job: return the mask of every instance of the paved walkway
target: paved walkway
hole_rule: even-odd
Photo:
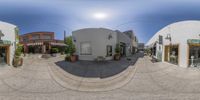
[[[8,69],[0,70],[0,99],[5,100],[103,100],[162,100],[199,100],[200,96],[200,71],[195,69],[188,69],[182,68],[166,63],[152,63],[147,57],[139,59],[134,66],[137,68],[136,72],[129,82],[125,85],[123,87],[108,91],[96,92],[82,92],[69,89],[63,86],[55,80],[50,71],[53,70],[49,69],[50,59],[46,60],[35,57],[25,59],[25,65],[21,68],[12,68],[8,67]],[[52,59],[58,59],[57,57]]]
[[[93,78],[105,78],[113,76],[120,73],[126,69],[131,65],[134,65],[138,58],[138,57],[143,56],[138,54],[131,57],[121,57],[123,58],[119,61],[98,61],[100,62],[94,61],[78,61],[73,63],[64,61],[64,60],[56,62],[56,65],[63,69],[64,70],[69,73],[80,77]],[[129,60],[126,58],[130,58]]]

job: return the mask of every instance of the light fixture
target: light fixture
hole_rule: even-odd
[[[164,38],[170,41],[171,41],[171,34],[167,34],[166,38]]]
[[[111,32],[108,36],[108,40],[112,39],[112,35]]]
[[[0,39],[1,41],[1,37],[5,36],[4,35],[0,29]]]

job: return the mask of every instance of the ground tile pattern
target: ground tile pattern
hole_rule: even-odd
[[[130,82],[126,84],[122,87],[110,91],[94,92],[83,92],[71,90],[64,87],[57,82],[52,76],[48,67],[49,61],[55,61],[59,58],[51,58],[55,60],[47,59],[42,59],[36,55],[32,57],[25,58],[25,64],[20,68],[14,69],[9,67],[0,69],[0,99],[5,100],[103,100],[162,100],[190,100],[190,99],[194,100],[198,100],[200,97],[200,70],[188,68],[181,68],[177,66],[166,63],[162,63],[160,62],[156,63],[152,63],[149,57],[145,57],[141,58],[135,63],[136,71]]]

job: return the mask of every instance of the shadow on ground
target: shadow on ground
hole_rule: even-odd
[[[143,54],[138,53],[131,57],[124,57],[119,61],[106,61],[102,62],[88,61],[78,61],[74,63],[68,62],[63,60],[55,63],[57,66],[61,68],[67,72],[80,77],[95,78],[105,78],[110,77],[117,74],[121,72],[127,68],[130,66],[128,65],[134,65],[136,62],[138,58],[143,57]],[[128,58],[131,58],[131,60],[126,59]]]

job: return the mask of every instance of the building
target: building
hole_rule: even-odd
[[[200,21],[180,21],[182,22],[177,22],[169,25],[165,27],[158,32],[150,39],[146,45],[151,49],[155,58],[161,60],[159,61],[168,62],[174,64],[176,64],[182,67],[191,67],[196,66],[197,68],[200,64]]]
[[[145,44],[143,43],[138,43],[138,51],[144,51]]]
[[[63,40],[57,40],[56,41],[54,32],[32,32],[30,33],[25,34],[21,35],[20,36],[20,43],[24,45],[24,52],[27,53],[50,53],[52,47],[54,47],[58,48],[62,51],[66,45],[65,45]]]
[[[118,31],[114,31],[109,29],[101,28],[85,28],[87,29],[82,29],[75,31],[72,32],[73,41],[75,45],[76,49],[76,53],[79,57],[80,60],[94,60],[99,57],[102,57],[106,59],[107,60],[112,60],[115,53],[115,49],[117,43],[118,44],[120,45],[121,53],[122,56],[130,56],[132,53],[132,46],[133,48],[132,39],[132,35],[128,35],[122,32]]]
[[[137,52],[138,48],[138,40],[135,34],[132,30],[127,30],[129,31],[122,32],[129,36],[132,40],[132,54],[135,54]]]
[[[4,22],[1,22],[0,20],[0,65],[6,65],[4,64],[11,65],[12,65],[12,62],[14,57],[16,46],[16,45],[18,42],[18,29],[16,25],[15,27],[15,25]]]

